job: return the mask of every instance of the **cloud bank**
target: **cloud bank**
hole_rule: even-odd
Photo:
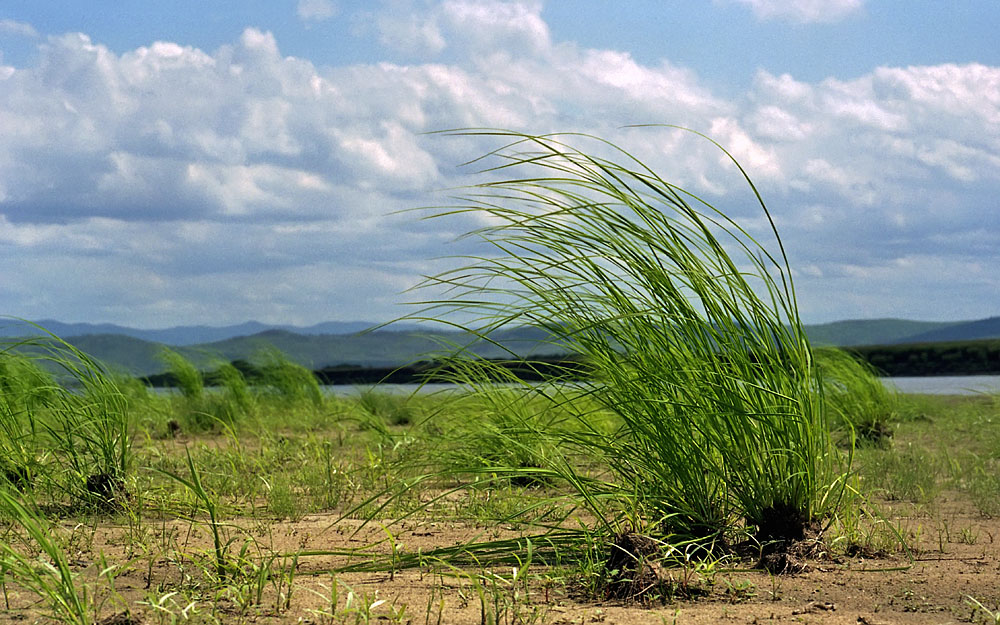
[[[305,22],[322,21],[329,19],[335,16],[338,12],[337,6],[330,0],[298,0],[296,8],[296,13],[299,18]]]
[[[731,0],[741,4],[749,6],[758,18],[764,20],[782,20],[797,23],[827,23],[839,21],[853,14],[860,12],[863,8],[864,0]]]
[[[855,79],[808,82],[760,71],[749,91],[734,100],[712,92],[694,71],[666,60],[644,65],[623,50],[589,48],[553,39],[537,4],[451,0],[429,6],[400,5],[373,17],[378,36],[421,59],[412,63],[375,63],[322,68],[282,53],[279,41],[267,31],[249,28],[233,43],[208,51],[164,40],[118,54],[80,32],[47,37],[36,62],[27,67],[0,67],[0,299],[17,304],[10,314],[158,326],[190,322],[226,323],[246,320],[305,323],[336,318],[386,319],[401,314],[399,293],[436,267],[455,231],[390,212],[444,200],[439,190],[467,183],[469,172],[456,166],[497,145],[424,134],[455,127],[499,127],[536,133],[568,131],[593,133],[619,143],[676,182],[748,220],[759,219],[745,185],[711,144],[670,128],[624,128],[628,124],[669,123],[700,130],[726,146],[751,174],[774,211],[796,270],[804,314],[810,320],[856,317],[966,318],[996,314],[1000,227],[995,217],[1000,180],[1000,68],[974,64],[879,68]],[[794,4],[804,21],[859,9],[860,1]],[[753,2],[761,17],[785,15],[793,3]],[[300,2],[302,19],[323,19],[328,3]]]

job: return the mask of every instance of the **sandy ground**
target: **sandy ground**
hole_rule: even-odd
[[[911,557],[904,553],[812,558],[805,573],[774,575],[750,568],[750,563],[727,563],[697,580],[698,597],[644,603],[600,600],[582,596],[570,585],[546,579],[546,569],[533,566],[529,585],[510,586],[511,567],[499,567],[498,578],[482,577],[483,569],[438,567],[389,573],[329,574],[328,569],[348,561],[342,556],[301,556],[294,570],[291,601],[284,605],[291,559],[275,561],[273,570],[286,572],[260,582],[259,603],[253,580],[216,585],[206,582],[205,568],[211,568],[211,535],[206,526],[176,519],[144,522],[143,526],[62,526],[69,541],[71,565],[96,587],[102,618],[130,609],[134,623],[226,622],[303,623],[582,623],[847,623],[856,624],[996,622],[988,613],[970,603],[970,597],[995,610],[1000,599],[1000,520],[982,518],[960,500],[942,497],[931,511],[902,505],[890,510],[890,521],[908,537],[914,548]],[[386,538],[384,529],[373,523],[359,530],[359,521],[334,522],[333,515],[312,515],[295,522],[266,522],[250,519],[232,519],[226,535],[238,537],[229,549],[235,554],[246,543],[252,554],[357,548]],[[474,527],[456,523],[404,522],[393,529],[397,547],[412,553],[478,538],[516,536],[511,529]],[[47,607],[37,597],[8,583],[0,623],[36,622]],[[115,594],[94,579],[103,553],[106,563],[124,565],[115,579]],[[665,573],[681,581],[687,572],[672,568]],[[330,607],[335,593],[337,610]]]

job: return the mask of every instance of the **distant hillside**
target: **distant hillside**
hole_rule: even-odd
[[[199,345],[192,348],[199,352],[217,355],[229,360],[240,358],[245,359],[262,350],[276,348],[293,360],[304,366],[314,369],[346,363],[364,366],[381,367],[405,364],[432,352],[441,352],[441,346],[435,339],[417,333],[389,332],[308,336],[281,330],[269,330],[255,335]]]
[[[71,337],[65,340],[87,354],[105,364],[117,372],[136,375],[156,372],[164,368],[158,357],[163,345],[131,337],[114,334],[94,334],[80,337]]]
[[[42,325],[110,366],[134,375],[149,375],[162,372],[164,368],[158,357],[163,345],[169,345],[203,368],[212,368],[221,360],[249,359],[264,349],[277,348],[294,361],[313,369],[343,365],[362,367],[395,367],[430,357],[473,342],[474,337],[466,333],[418,330],[412,325],[392,325],[375,332],[357,333],[358,329],[371,327],[367,322],[334,322],[292,330],[267,326],[254,322],[220,328],[190,326],[161,330],[136,330],[110,325],[74,324],[46,321]],[[1000,338],[1000,316],[988,319],[964,322],[925,322],[896,319],[858,320],[805,326],[806,332],[815,344],[855,347],[863,346],[964,341]],[[523,327],[497,332],[494,338],[500,345],[480,341],[475,348],[476,352],[491,358],[510,356],[508,351],[539,356],[557,355],[562,351],[547,343],[548,331],[538,327]],[[0,320],[0,337],[38,334],[37,328]],[[224,337],[190,343],[195,337],[216,335]],[[76,334],[85,330],[105,331]]]
[[[850,320],[814,325],[806,325],[805,330],[811,341],[819,345],[852,346],[862,345],[891,344],[910,340],[915,336],[963,325],[967,322],[925,322],[889,318],[891,319],[857,320]]]
[[[139,329],[110,324],[66,323],[54,320],[38,320],[38,325],[64,339],[88,335],[119,335],[147,341],[175,346],[195,345],[219,341],[242,336],[248,336],[275,329],[303,335],[336,334],[350,334],[360,332],[373,327],[374,323],[362,321],[327,322],[305,327],[286,325],[271,325],[252,321],[236,325],[216,327],[200,325],[194,326],[180,326],[163,329]],[[0,337],[12,337],[37,335],[40,331],[32,325],[12,319],[0,319]],[[415,325],[396,326],[396,330],[414,330]]]
[[[1000,338],[1000,317],[993,317],[985,319],[949,325],[941,328],[932,329],[910,336],[903,340],[891,342],[904,343],[925,343],[982,340]]]
[[[383,331],[360,334],[335,334],[306,335],[280,330],[268,330],[254,335],[195,345],[170,347],[202,368],[213,368],[220,361],[249,360],[264,350],[277,349],[294,361],[312,369],[348,364],[363,367],[394,367],[446,353],[455,347],[474,342],[474,336],[458,332],[399,332]],[[165,368],[159,357],[163,344],[116,334],[95,334],[66,338],[70,343],[116,370],[129,374],[143,376],[162,372]],[[514,353],[542,355],[555,354],[560,351],[545,344],[546,332],[538,328],[521,328],[497,333],[496,341]],[[476,352],[488,357],[510,356],[503,347],[479,341],[475,348]]]

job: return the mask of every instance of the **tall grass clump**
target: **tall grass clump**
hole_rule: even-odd
[[[216,368],[216,375],[225,395],[229,398],[235,408],[243,414],[248,414],[254,409],[254,396],[242,372],[230,362],[223,362]]]
[[[825,405],[832,426],[857,438],[860,442],[882,446],[886,444],[891,436],[890,421],[898,415],[899,405],[897,393],[889,389],[880,381],[872,367],[844,350],[825,346],[814,351],[817,364],[823,383]]]
[[[381,390],[376,387],[369,387],[361,390],[357,398],[358,406],[369,416],[383,420],[386,425],[409,425],[414,421],[415,413],[412,397],[405,394],[393,393]]]
[[[445,320],[488,339],[493,330],[520,325],[548,327],[556,344],[583,360],[595,376],[584,390],[622,421],[621,430],[609,436],[589,431],[563,440],[604,460],[611,477],[603,481],[571,479],[582,495],[602,515],[616,505],[627,519],[643,518],[656,532],[705,540],[726,539],[736,531],[749,531],[762,541],[800,538],[808,526],[829,512],[844,472],[830,442],[817,372],[799,316],[788,262],[770,214],[749,178],[745,178],[768,226],[765,233],[774,249],[768,249],[721,211],[667,181],[620,148],[590,136],[535,136],[503,131],[461,131],[453,134],[499,137],[509,142],[480,161],[491,178],[437,216],[465,216],[485,225],[469,234],[492,252],[467,258],[467,266],[432,277],[423,286],[445,294],[428,302],[414,318]],[[568,142],[588,142],[592,151],[578,150]],[[489,373],[477,383],[489,385]]]
[[[70,344],[49,334],[8,344],[0,356],[8,364],[19,362],[15,367],[5,367],[6,382],[0,417],[5,421],[3,446],[16,448],[28,439],[39,445],[36,463],[48,482],[72,496],[102,507],[120,507],[126,494],[126,481],[133,464],[132,427],[128,404],[115,379],[102,365]],[[21,461],[31,463],[29,452],[21,445]],[[11,370],[22,376],[16,383],[10,380]],[[45,467],[37,458],[42,455],[46,456]],[[30,359],[31,367],[24,359]]]
[[[168,373],[172,376],[174,384],[182,396],[190,400],[200,400],[204,393],[204,379],[202,373],[186,358],[177,352],[164,346],[159,353],[160,360],[167,366]]]
[[[254,410],[255,397],[242,372],[229,362],[221,362],[209,380],[219,388],[206,389],[205,375],[189,360],[179,353],[164,347],[159,355],[165,365],[180,396],[178,400],[186,427],[193,431],[206,431],[221,426],[230,426],[242,420]]]
[[[291,361],[283,353],[276,349],[267,349],[254,355],[253,364],[258,368],[258,377],[257,381],[263,392],[284,402],[305,403],[318,407],[322,405],[323,397],[317,378],[309,369]]]
[[[33,475],[37,472],[39,431],[40,427],[36,418],[37,411],[44,408],[55,392],[55,383],[51,375],[26,356],[9,351],[2,351],[0,355],[0,478],[18,489],[26,489],[33,480]]]

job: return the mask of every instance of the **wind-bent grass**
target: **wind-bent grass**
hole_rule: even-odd
[[[216,380],[221,387],[218,391],[210,392],[205,390],[205,376],[193,363],[179,353],[165,347],[160,350],[159,357],[168,367],[168,373],[172,376],[180,395],[177,399],[183,411],[183,422],[188,429],[196,431],[205,431],[234,424],[253,413],[256,404],[255,397],[241,371],[231,363],[223,362],[216,367]]]
[[[168,368],[168,372],[173,376],[176,387],[184,397],[190,400],[197,400],[201,398],[204,392],[204,380],[200,371],[186,358],[177,352],[166,347],[160,349],[159,357]]]
[[[255,403],[253,395],[242,372],[229,362],[224,362],[219,365],[216,370],[220,382],[226,394],[230,397],[236,408],[241,414],[248,414],[252,412]]]
[[[370,416],[382,419],[387,425],[406,425],[411,423],[416,415],[411,402],[411,397],[403,394],[393,394],[374,388],[363,388],[357,398],[358,405]]]
[[[322,393],[317,379],[310,370],[289,360],[286,356],[276,349],[260,351],[253,359],[260,372],[260,378],[256,381],[265,389],[265,393],[284,401],[295,402],[309,402],[315,407],[321,406],[323,400]]]
[[[861,441],[877,445],[885,444],[890,436],[889,422],[898,415],[898,394],[889,389],[879,380],[871,366],[857,359],[845,351],[834,348],[821,348],[814,351],[818,368],[823,379],[825,405],[833,427],[849,431]]]
[[[612,160],[575,149],[561,136],[533,136],[503,131],[460,131],[452,134],[499,136],[511,143],[492,153],[488,173],[509,178],[478,185],[462,204],[437,215],[471,214],[490,224],[470,234],[491,247],[497,255],[470,258],[468,266],[433,277],[424,286],[445,290],[447,297],[425,302],[426,308],[413,318],[436,319],[463,326],[488,340],[493,330],[523,324],[550,328],[554,341],[584,360],[597,377],[584,391],[621,419],[622,429],[611,436],[588,430],[563,437],[563,443],[604,460],[613,477],[603,480],[581,479],[564,463],[560,472],[602,519],[617,507],[617,518],[643,519],[659,532],[697,538],[723,538],[744,524],[762,539],[794,538],[833,507],[845,471],[830,444],[817,373],[797,311],[789,266],[765,205],[747,177],[778,247],[770,253],[735,222],[705,202],[666,181],[619,148],[591,137],[573,137],[617,158]],[[486,388],[496,379],[496,369],[483,362],[474,384]]]
[[[38,409],[51,399],[55,386],[51,376],[30,359],[20,354],[5,351],[0,353],[0,477],[18,489],[28,488],[37,469],[39,425],[35,417]]]
[[[23,466],[15,470],[41,470],[50,484],[80,500],[103,507],[120,505],[125,494],[125,480],[131,470],[133,460],[131,423],[126,399],[113,377],[95,360],[56,336],[50,334],[9,344],[0,355],[0,359],[11,363],[23,358],[31,359],[32,366],[21,364],[15,369],[28,378],[17,384],[8,382],[4,395],[4,408],[0,415],[5,420],[3,445],[20,449]],[[48,456],[47,466],[41,467],[40,455]],[[30,449],[23,446],[27,440],[32,440]],[[15,413],[10,410],[11,405],[20,407]],[[50,377],[45,367],[54,371]],[[16,348],[20,355],[12,354]]]

